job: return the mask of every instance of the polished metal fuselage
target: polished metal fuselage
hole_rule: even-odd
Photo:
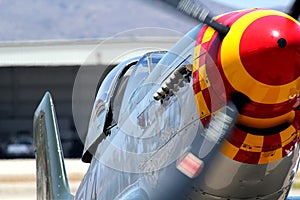
[[[189,33],[162,58],[157,66],[143,65],[143,58],[135,65],[130,68],[118,85],[123,91],[119,91],[116,87],[114,94],[122,94],[121,100],[114,96],[103,105],[97,105],[93,107],[104,107],[107,112],[103,117],[99,112],[90,124],[90,130],[93,137],[90,141],[95,142],[97,134],[101,137],[93,153],[93,158],[88,171],[84,178],[74,199],[159,199],[267,199],[271,200],[278,199],[285,199],[296,174],[299,158],[299,145],[289,155],[277,161],[266,164],[247,164],[235,161],[225,156],[218,151],[220,141],[211,141],[206,135],[206,130],[200,120],[198,112],[195,104],[193,88],[191,83],[187,83],[167,98],[161,101],[154,100],[153,95],[161,87],[163,83],[172,73],[185,64],[193,64],[193,50],[197,34],[202,26],[200,25]],[[181,157],[190,152],[204,162],[204,170],[196,177],[190,178],[177,169]],[[105,132],[97,131],[97,116],[102,116],[101,120],[108,118],[104,117],[109,113],[108,109],[112,109],[110,113],[118,113],[118,116],[112,116],[113,119],[106,130],[102,123],[101,129]],[[96,101],[101,100],[102,94],[98,94]],[[118,111],[114,110],[114,105],[118,105]],[[226,114],[226,110],[221,110],[220,113]],[[126,87],[120,87],[126,83]],[[91,147],[94,144],[86,144]]]

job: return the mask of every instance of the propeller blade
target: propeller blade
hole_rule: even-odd
[[[175,7],[179,10],[188,15],[213,28],[223,37],[228,33],[230,29],[229,27],[222,24],[213,19],[213,18],[210,14],[209,10],[203,6],[201,4],[199,1],[189,0],[162,0],[169,4]]]
[[[300,0],[295,0],[295,1],[288,13],[288,14],[294,18],[294,19],[298,19],[300,14]]]

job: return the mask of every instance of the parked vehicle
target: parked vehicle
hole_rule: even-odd
[[[7,145],[6,152],[6,157],[9,158],[34,158],[34,147],[32,139],[19,139],[21,140],[16,140],[16,141],[12,143]]]

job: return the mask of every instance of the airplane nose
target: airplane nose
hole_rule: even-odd
[[[240,59],[246,71],[256,80],[264,84],[275,86],[287,84],[298,78],[300,74],[300,27],[298,23],[292,19],[284,16],[269,15],[269,16],[262,17],[252,22],[245,30],[240,41]]]
[[[250,10],[233,22],[229,32],[222,42],[220,49],[220,57],[219,67],[223,75],[227,93],[240,92],[247,96],[252,101],[244,107],[239,118],[238,123],[247,127],[260,128],[270,128],[285,123],[292,123],[294,119],[294,109],[298,104],[300,73],[300,27],[298,22],[286,14],[276,11],[259,9],[257,10]]]

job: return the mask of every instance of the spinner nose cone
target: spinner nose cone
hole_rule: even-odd
[[[298,78],[300,74],[300,27],[298,22],[287,16],[270,15],[255,20],[248,26],[241,37],[240,46],[240,59],[245,69],[253,78],[262,83],[269,85],[283,85],[291,82]]]

